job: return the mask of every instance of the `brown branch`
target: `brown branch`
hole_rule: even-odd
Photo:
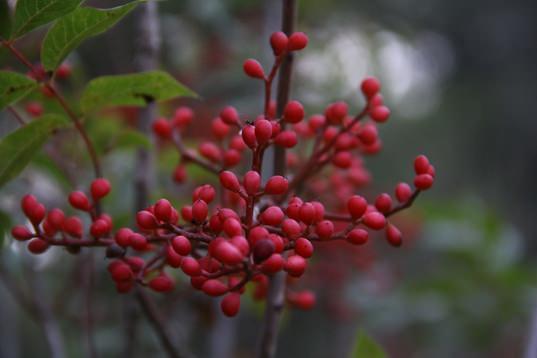
[[[221,170],[206,160],[196,155],[187,149],[184,144],[182,140],[181,134],[176,130],[175,130],[172,137],[172,140],[178,151],[185,160],[192,162],[212,173],[218,176]]]
[[[11,106],[7,106],[8,111],[9,111],[21,126],[25,126],[26,124],[26,122],[18,112]]]

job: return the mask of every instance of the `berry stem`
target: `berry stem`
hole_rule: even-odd
[[[15,108],[11,106],[7,106],[8,111],[9,111],[21,126],[25,126],[26,124],[25,120],[22,117],[16,110]]]
[[[189,151],[185,146],[182,140],[182,137],[178,131],[174,131],[172,138],[174,144],[179,152],[183,158],[196,164],[210,172],[218,176],[221,170],[209,162],[202,158]]]

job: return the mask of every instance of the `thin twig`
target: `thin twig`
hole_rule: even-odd
[[[22,117],[15,109],[15,108],[11,106],[7,106],[8,111],[9,111],[21,126],[25,126],[26,124],[26,122]]]

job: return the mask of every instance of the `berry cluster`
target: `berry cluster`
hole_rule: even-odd
[[[256,286],[252,293],[257,300],[266,297],[269,276],[285,270],[289,278],[286,293],[287,303],[307,310],[315,304],[315,296],[309,291],[293,290],[291,284],[304,274],[317,242],[345,241],[356,246],[367,243],[371,231],[383,231],[390,245],[399,246],[403,243],[401,231],[389,221],[392,215],[410,206],[422,190],[430,189],[436,172],[425,156],[419,155],[414,162],[415,176],[413,186],[399,182],[394,191],[395,200],[387,193],[380,194],[372,203],[354,193],[370,181],[370,176],[364,166],[362,156],[376,154],[381,148],[377,125],[387,121],[391,112],[383,103],[380,81],[372,77],[366,78],[360,86],[367,105],[356,115],[350,115],[347,103],[340,101],[328,105],[323,114],[313,114],[307,120],[303,105],[295,100],[289,101],[279,115],[271,95],[273,81],[286,54],[304,49],[309,40],[301,31],[288,36],[278,31],[269,38],[275,61],[267,74],[259,62],[253,59],[246,60],[242,69],[249,77],[263,81],[265,92],[263,113],[253,119],[246,119],[232,106],[225,107],[212,122],[211,130],[214,140],[201,142],[196,151],[185,146],[182,135],[195,116],[192,110],[185,107],[178,108],[171,119],[159,118],[154,121],[153,130],[160,140],[174,144],[182,158],[173,173],[174,181],[186,181],[186,165],[198,165],[217,176],[221,186],[201,185],[192,192],[192,204],[177,208],[164,198],[136,214],[137,229],[121,228],[112,234],[112,222],[109,216],[100,212],[99,202],[111,189],[106,179],[97,179],[90,185],[91,200],[82,192],[73,192],[69,197],[70,206],[89,214],[91,221],[89,232],[85,236],[81,219],[75,216],[66,218],[59,208],[49,211],[32,196],[23,197],[22,207],[34,230],[19,225],[13,229],[13,236],[19,240],[29,240],[28,249],[34,253],[41,253],[53,244],[76,250],[83,246],[101,246],[107,248],[107,256],[112,260],[108,268],[119,292],[129,292],[135,284],[146,286],[157,292],[168,292],[174,288],[174,278],[169,273],[171,269],[179,269],[190,278],[192,286],[210,296],[222,296],[221,309],[228,316],[237,315],[245,285],[251,282]],[[286,162],[289,171],[284,175],[263,176],[262,165],[266,150],[274,146],[287,149]]]

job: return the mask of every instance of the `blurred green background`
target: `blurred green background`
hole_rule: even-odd
[[[420,1],[406,0],[355,1],[351,0],[299,0],[297,29],[309,34],[309,47],[297,56],[291,96],[304,102],[308,113],[316,113],[333,100],[346,100],[355,111],[363,104],[357,89],[362,77],[372,74],[381,78],[386,102],[392,110],[392,120],[380,130],[385,150],[366,161],[375,179],[373,192],[389,191],[399,180],[412,180],[411,163],[416,154],[426,153],[437,169],[435,187],[420,198],[401,222],[408,239],[402,249],[389,249],[382,240],[372,249],[348,250],[347,246],[320,253],[306,281],[319,295],[318,306],[311,312],[286,311],[282,327],[278,357],[345,357],[351,350],[357,329],[361,328],[382,345],[391,357],[523,357],[533,336],[532,315],[537,306],[536,258],[537,126],[533,109],[537,95],[537,3],[529,0]],[[205,126],[224,104],[231,104],[252,115],[261,109],[261,86],[242,75],[242,60],[253,56],[268,67],[271,57],[267,37],[280,28],[280,1],[171,0],[159,2],[162,38],[161,65],[201,95],[202,101],[188,101],[199,115],[200,124],[191,129],[191,136],[204,136]],[[6,236],[0,267],[52,309],[69,357],[84,356],[83,277],[77,268],[85,258],[70,256],[58,250],[39,257],[30,257]],[[169,298],[156,297],[178,342],[200,357],[250,357],[255,350],[262,309],[249,301],[237,320],[222,319],[214,302],[192,292],[185,281]],[[128,298],[116,295],[99,256],[94,264],[99,273],[93,294],[98,348],[102,356],[154,357],[161,353],[151,330]],[[1,221],[21,221],[17,200],[24,192],[34,192],[51,205],[66,205],[61,199],[73,183],[66,171],[84,175],[77,185],[86,185],[91,178],[83,151],[65,149],[81,147],[77,136],[61,138],[62,161],[54,161],[54,148],[48,148],[20,178],[0,191]],[[85,81],[99,75],[132,72],[137,38],[134,13],[105,35],[87,42],[69,58],[75,74],[65,88],[74,99]],[[107,203],[117,222],[127,224],[132,210],[132,187],[123,184],[132,176],[134,139],[127,137],[120,149],[109,154],[107,148],[125,133],[115,120],[96,117],[87,123],[105,158],[106,167],[117,189]],[[6,289],[0,285],[0,357],[46,357],[46,343],[41,328]],[[173,151],[160,150],[158,187],[153,196],[169,195],[179,204],[187,190],[173,185],[168,176],[177,158]],[[32,58],[38,58],[38,44],[44,32],[38,31],[17,46]],[[16,126],[7,113],[0,113],[0,132],[6,133]],[[0,67],[16,66],[3,48],[0,52]],[[98,7],[109,7],[121,1],[86,1]],[[134,334],[132,353],[123,345],[128,334]],[[194,171],[197,182],[212,180]]]

